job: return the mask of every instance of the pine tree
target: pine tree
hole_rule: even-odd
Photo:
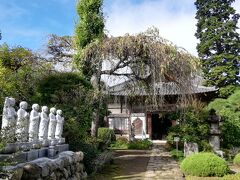
[[[198,53],[201,60],[206,81],[207,85],[219,87],[220,91],[220,95],[225,97],[232,93],[234,87],[238,86],[239,79],[240,51],[240,39],[239,35],[236,30],[238,29],[237,25],[240,15],[236,13],[235,9],[231,6],[234,0],[196,0],[195,4],[197,9],[196,19],[198,20],[197,27],[197,31],[195,35],[200,41],[197,47]]]

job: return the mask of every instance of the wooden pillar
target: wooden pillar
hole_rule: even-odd
[[[147,133],[149,134],[149,138],[152,139],[152,115],[148,113],[147,116]]]

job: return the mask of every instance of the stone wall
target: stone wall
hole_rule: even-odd
[[[64,180],[68,180],[66,179],[73,180],[80,180],[86,177],[87,175],[85,171],[84,173],[84,167],[82,162],[83,158],[83,152],[78,152],[67,151],[60,153],[58,157],[54,159],[45,158],[41,158],[25,163],[19,164],[16,166],[9,166],[4,168],[3,171],[4,173],[0,174],[0,179],[23,180],[59,180],[57,179]]]

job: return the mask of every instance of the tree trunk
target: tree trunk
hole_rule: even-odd
[[[93,137],[97,137],[97,132],[99,124],[100,113],[100,109],[102,105],[102,95],[101,90],[102,92],[101,81],[101,73],[102,65],[100,61],[99,63],[99,67],[97,73],[92,76],[91,80],[90,80],[92,85],[95,90],[95,91],[97,94],[95,98],[95,104],[93,112],[92,122],[91,129],[91,136]]]
[[[97,107],[96,109],[94,109],[92,117],[91,130],[91,136],[93,137],[97,137],[97,132],[98,126],[99,122],[98,124],[99,120],[99,111]]]

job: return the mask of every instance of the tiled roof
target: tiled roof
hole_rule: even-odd
[[[176,83],[172,82],[169,82],[165,83],[157,83],[155,86],[155,93],[153,94],[164,95],[172,95],[191,94],[204,93],[217,91],[218,90],[214,87],[208,87],[200,85],[194,85],[187,90],[185,89],[181,89]],[[150,94],[150,90],[149,92],[142,88],[134,86],[134,88],[132,88],[130,80],[126,82],[122,83],[109,88],[107,92],[111,95],[120,96],[127,96],[132,95],[141,96],[145,96]]]

